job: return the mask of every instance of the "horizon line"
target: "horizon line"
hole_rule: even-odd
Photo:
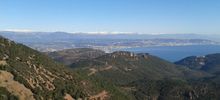
[[[211,34],[209,35],[214,34],[218,34],[216,33],[167,33],[163,32],[165,33],[160,32],[156,33],[151,33],[135,32],[130,32],[114,31],[100,31],[84,32],[80,31],[76,32],[78,31],[74,32],[60,31],[38,31],[34,30],[22,29],[3,29],[5,30],[0,30],[0,32],[10,32],[25,33],[44,33],[42,32],[49,33],[62,32],[72,34],[84,34],[97,35],[95,34],[102,35],[111,35],[124,34],[133,35],[131,34],[146,35],[156,35],[171,34],[203,34],[207,35],[205,34]]]

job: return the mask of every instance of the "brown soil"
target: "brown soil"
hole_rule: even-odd
[[[64,100],[74,100],[76,99],[72,99],[74,98],[69,94],[66,93],[64,97]]]
[[[92,71],[87,75],[90,76],[96,73],[98,70],[94,68],[91,68],[88,70]]]
[[[11,93],[15,95],[20,99],[18,100],[35,100],[33,96],[33,94],[31,90],[27,88],[22,84],[18,82],[13,79],[15,77],[12,74],[6,71],[4,71],[0,70],[0,87],[4,87]]]
[[[112,66],[108,66],[103,68],[98,69],[92,68],[88,69],[90,70],[90,73],[87,75],[90,76],[98,72],[99,71],[104,71],[112,69]]]
[[[4,65],[2,66],[7,65],[7,62],[3,60],[1,62],[0,60],[0,65]]]
[[[106,98],[110,97],[108,96],[108,92],[104,90],[104,91],[101,92],[96,95],[94,95],[88,98],[88,100],[106,100]]]

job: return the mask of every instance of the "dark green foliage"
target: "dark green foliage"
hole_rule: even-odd
[[[219,100],[220,98],[220,93],[219,88],[220,90],[220,85],[218,84],[202,80],[187,80],[189,81],[181,80],[166,79],[164,80],[147,80],[143,79],[145,80],[141,80],[130,83],[127,87],[135,87],[136,89],[137,90],[133,90],[133,93],[136,98],[136,99],[141,100],[150,100],[154,99],[163,100],[205,100],[213,99],[211,100]]]
[[[94,49],[88,48],[78,48],[74,49],[69,49],[60,51],[50,52],[44,53],[46,54],[52,58],[56,61],[63,63],[66,65],[69,65],[73,63],[73,62],[77,62],[81,60],[86,60],[95,58],[100,56],[105,55],[104,51]]]
[[[197,71],[182,67],[183,66],[178,66],[151,55],[145,54],[139,54],[134,56],[127,52],[114,52],[116,53],[109,54],[90,60],[82,61],[75,63],[73,63],[71,67],[80,72],[87,74],[91,72],[89,69],[94,68],[98,70],[94,75],[88,76],[91,80],[98,80],[96,79],[102,80],[101,84],[107,83],[111,83],[126,94],[131,95],[129,98],[140,100],[150,100],[154,99],[165,100],[174,100],[178,99],[182,100],[195,99],[201,99],[200,97],[206,98],[210,96],[214,98],[218,95],[218,92],[212,96],[207,93],[202,94],[199,90],[195,89],[196,87],[196,83],[191,83],[192,79],[198,79],[206,77],[209,77],[209,74],[202,72]],[[99,70],[108,66],[112,66],[112,68],[107,70]],[[213,88],[207,87],[211,89],[207,91],[217,91]],[[132,70],[125,70],[126,67]],[[200,88],[205,88],[204,86]],[[199,95],[199,97],[196,96]]]
[[[8,92],[6,88],[0,87],[0,100],[18,100],[18,97],[14,95],[9,92]]]
[[[166,78],[175,78],[196,77],[201,77],[205,76],[205,74],[200,72],[189,70],[191,69],[185,68],[181,68],[171,63],[151,55],[145,54],[140,54],[136,55],[128,52],[113,52],[115,53],[105,55],[91,60],[82,61],[75,63],[72,64],[71,67],[77,69],[85,69],[82,71],[90,72],[89,69],[92,68],[98,69],[102,69],[109,66],[112,66],[112,68],[108,70],[100,71],[94,74],[94,76],[107,81],[111,81],[117,84],[121,84],[121,85],[145,78],[145,79],[154,80],[160,80]]]
[[[103,89],[108,91],[110,93],[111,97],[111,98],[108,99],[112,100],[132,100],[131,98],[133,97],[129,96],[132,94],[127,94],[127,93],[121,90],[116,85],[111,82],[107,81],[97,77],[90,77],[86,74],[88,73],[83,70],[79,69],[78,70],[74,70],[81,76],[82,79],[87,80],[93,83],[94,83],[94,88],[93,86],[92,90],[99,91],[101,92]]]
[[[217,54],[212,54],[204,56],[199,57],[193,56],[185,58],[177,62],[176,63],[176,64],[183,65],[192,69],[194,69],[204,71],[209,73],[214,74],[220,73],[220,53],[215,53]]]

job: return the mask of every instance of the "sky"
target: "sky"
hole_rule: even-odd
[[[6,30],[29,31],[54,31],[77,32],[111,32],[115,33],[120,32],[143,33],[145,34],[164,33],[189,33],[220,34],[220,0],[0,0],[0,30]]]

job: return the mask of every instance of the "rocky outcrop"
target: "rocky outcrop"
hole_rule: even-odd
[[[88,100],[105,100],[109,97],[108,92],[104,90],[104,91],[101,92],[96,95],[94,95],[89,97]]]

